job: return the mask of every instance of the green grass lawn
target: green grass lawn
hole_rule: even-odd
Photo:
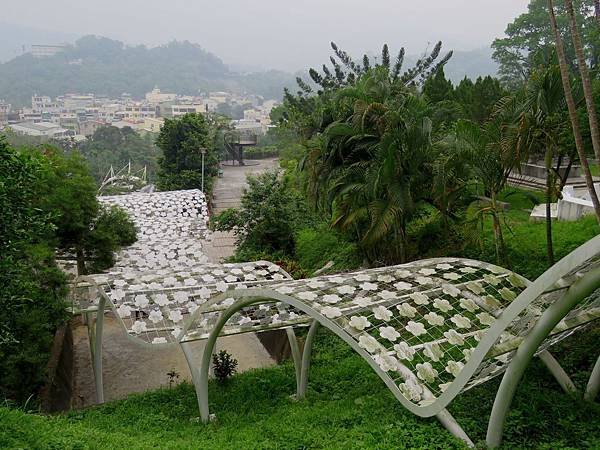
[[[396,400],[366,363],[339,340],[325,331],[321,331],[315,347],[308,397],[305,401],[295,402],[290,399],[295,390],[294,370],[290,362],[271,369],[257,370],[238,375],[226,387],[210,383],[210,410],[217,414],[217,421],[208,425],[197,424],[198,409],[193,387],[187,384],[147,393],[86,410],[51,417],[0,407],[0,448],[52,449],[157,448],[180,449],[300,449],[317,448],[336,449],[363,448],[396,449],[408,448],[437,449],[464,448],[434,419],[420,419],[407,412]],[[542,365],[537,360],[528,370],[511,409],[505,429],[504,448],[526,448],[559,449],[600,448],[600,398],[592,405],[563,393]],[[506,217],[506,237],[512,269],[533,280],[546,269],[545,223],[530,223],[528,209],[532,205],[525,195],[517,193],[504,197],[512,206]],[[482,445],[492,404],[499,379],[461,395],[448,408],[471,437]],[[566,340],[556,348],[556,355],[581,390],[584,386],[599,352],[600,325]],[[557,260],[597,234],[600,230],[593,216],[574,223],[558,222],[553,225]],[[482,248],[470,248],[466,256],[495,262],[488,225]]]
[[[464,448],[434,419],[420,419],[404,410],[366,363],[337,338],[322,330],[316,343],[308,397],[305,401],[295,402],[289,399],[295,388],[293,368],[289,363],[271,369],[257,370],[238,375],[226,387],[210,383],[210,405],[218,420],[208,425],[197,423],[198,410],[193,388],[188,384],[138,395],[85,410],[49,417],[0,407],[0,448],[54,449],[153,448],[184,449],[248,449],[369,448],[387,449],[406,448],[443,449]],[[528,370],[516,397],[505,430],[505,448],[600,448],[600,403],[590,404],[564,394],[539,362],[535,362]],[[482,443],[498,379],[462,395],[448,408],[474,440]],[[585,385],[598,350],[599,327],[575,336],[557,348],[557,355],[580,388]]]

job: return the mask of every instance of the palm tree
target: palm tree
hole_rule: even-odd
[[[592,200],[598,221],[600,222],[600,202],[596,193],[588,161],[585,152],[582,135],[579,125],[575,103],[571,87],[571,82],[562,39],[558,27],[554,7],[553,0],[548,0],[548,6],[549,10],[551,27],[555,38],[557,54],[558,56],[562,82],[574,136],[577,150],[584,174],[586,180],[586,184]]]
[[[581,76],[588,115],[594,153],[599,164],[600,162],[600,129],[599,129],[590,77],[584,53],[581,36],[577,22],[572,0],[565,0],[565,4],[568,16],[572,39],[578,63],[578,68]]]

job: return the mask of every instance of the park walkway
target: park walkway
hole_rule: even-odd
[[[176,383],[191,380],[188,366],[182,351],[178,348],[159,349],[140,346],[130,340],[122,327],[112,314],[107,314],[105,320],[103,354],[105,400],[109,401],[125,397],[129,394],[169,386],[169,373],[177,373]],[[247,174],[257,174],[276,167],[276,160],[271,159],[259,161],[249,161],[247,166],[223,166],[223,177],[218,179],[214,190],[213,205],[213,215],[227,208],[238,206],[245,187]],[[73,407],[80,408],[95,404],[95,388],[86,328],[77,317],[74,321],[73,330],[75,374]],[[227,350],[239,361],[238,371],[243,371],[254,368],[273,366],[275,363],[254,333],[219,338],[218,348]],[[212,239],[206,243],[204,250],[211,262],[221,262],[235,252],[235,238],[231,233],[213,233]],[[199,341],[192,343],[194,353],[199,363],[205,342]]]

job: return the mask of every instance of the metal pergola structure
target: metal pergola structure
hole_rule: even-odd
[[[534,356],[539,356],[565,391],[574,393],[575,385],[547,349],[600,318],[600,235],[568,255],[532,283],[509,270],[477,261],[453,258],[431,259],[401,265],[294,281],[279,267],[268,262],[218,265],[199,264],[192,269],[165,268],[155,271],[123,271],[87,278],[92,293],[99,293],[91,304],[81,305],[88,320],[99,402],[103,400],[101,357],[103,316],[106,308],[113,310],[131,338],[145,345],[181,346],[187,359],[195,386],[202,422],[210,421],[208,402],[208,377],[212,351],[219,336],[286,328],[296,369],[297,399],[306,396],[312,344],[319,324],[345,341],[369,364],[403,406],[420,417],[436,416],[448,430],[472,447],[472,441],[445,408],[462,392],[503,374],[488,427],[487,442],[490,447],[499,446],[506,415],[523,372]],[[584,397],[593,401],[600,390],[600,358],[593,370]],[[194,361],[189,344],[200,340],[207,341],[200,361]],[[299,326],[309,327],[303,352],[299,348],[293,329]]]
[[[127,291],[113,283],[102,286],[97,312],[108,305],[116,312],[131,337],[150,345],[181,345],[187,358],[196,388],[202,420],[209,421],[207,381],[211,354],[218,336],[287,328],[296,367],[298,399],[305,397],[312,343],[317,325],[321,324],[339,336],[367,361],[403,406],[420,417],[436,416],[455,435],[472,445],[471,441],[445,408],[458,394],[505,372],[494,406],[488,432],[488,445],[499,446],[504,419],[522,373],[533,356],[538,355],[566,391],[574,391],[574,385],[547,349],[600,317],[600,238],[596,238],[560,262],[533,283],[496,266],[463,259],[432,259],[407,265],[297,281],[274,279],[274,275],[286,276],[277,267],[266,262],[210,268],[202,275],[178,280],[181,286],[157,289],[137,285]],[[100,396],[102,391],[100,371],[102,314],[97,314],[92,334],[95,338],[95,368]],[[299,350],[292,330],[293,326],[310,326],[303,355]],[[594,399],[600,387],[600,362],[594,369],[585,398]],[[207,340],[200,366],[192,358],[188,344],[198,340]],[[186,280],[209,280],[201,286],[186,287]]]

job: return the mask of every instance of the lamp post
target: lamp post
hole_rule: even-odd
[[[203,194],[204,192],[204,171],[205,159],[205,155],[207,151],[207,149],[203,147],[202,147],[199,149],[202,156],[201,157],[201,169],[202,173],[201,178],[201,190]]]

